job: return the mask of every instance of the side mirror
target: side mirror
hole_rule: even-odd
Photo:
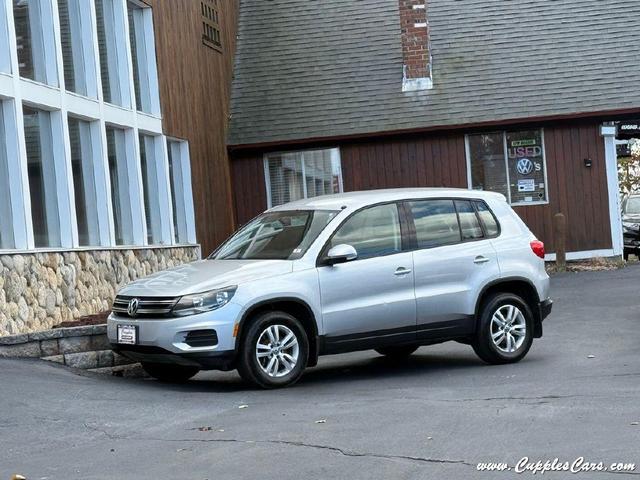
[[[333,265],[341,263],[345,263],[356,259],[358,255],[356,250],[353,246],[346,244],[341,244],[335,246],[330,249],[325,258],[325,263],[329,265]]]

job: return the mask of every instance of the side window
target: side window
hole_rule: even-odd
[[[482,223],[484,227],[487,237],[497,236],[499,232],[499,227],[496,220],[494,216],[485,202],[481,201],[475,201],[474,203],[479,216]]]
[[[415,225],[418,248],[428,248],[460,242],[461,238],[460,229],[453,200],[426,200],[409,202],[408,204],[413,216]]]
[[[483,237],[483,232],[477,216],[473,207],[471,201],[461,200],[456,200],[455,203],[459,218],[463,241],[466,240],[478,239]]]
[[[341,244],[347,244],[353,246],[358,254],[358,258],[362,259],[401,252],[401,234],[397,204],[386,204],[365,209],[355,214],[350,218],[339,228],[331,239],[329,248]]]

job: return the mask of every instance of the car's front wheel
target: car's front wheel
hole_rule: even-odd
[[[242,337],[238,367],[238,371],[245,380],[262,388],[274,388],[287,386],[296,382],[301,376],[307,364],[309,352],[309,343],[305,330],[299,320],[285,312],[274,311],[261,314],[255,318],[251,322],[247,331]]]
[[[472,344],[475,352],[485,362],[493,364],[515,363],[525,357],[531,346],[533,338],[533,316],[530,308],[519,296],[509,293],[499,293],[491,296],[484,302],[480,314],[480,318],[476,336]]]
[[[200,369],[193,367],[188,367],[179,365],[143,362],[141,364],[146,373],[160,381],[171,383],[181,383],[187,381],[198,373]]]

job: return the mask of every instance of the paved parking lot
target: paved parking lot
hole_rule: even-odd
[[[422,348],[406,363],[393,364],[371,351],[324,358],[293,388],[275,391],[249,390],[235,373],[203,373],[184,386],[167,386],[151,380],[84,375],[38,361],[0,359],[0,480],[18,472],[30,479],[107,479],[118,478],[155,479],[299,479],[446,478],[450,479],[531,477],[531,473],[477,472],[477,462],[505,462],[512,466],[520,459],[571,461],[581,456],[592,462],[631,462],[639,465],[632,474],[640,475],[640,265],[616,271],[557,275],[552,281],[555,310],[545,323],[545,333],[519,365],[486,366],[477,359],[470,347],[454,343]],[[611,473],[588,474],[546,473],[546,478],[611,478]]]

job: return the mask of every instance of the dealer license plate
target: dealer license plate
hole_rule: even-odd
[[[117,344],[136,345],[138,340],[138,333],[137,326],[131,325],[117,325]]]

